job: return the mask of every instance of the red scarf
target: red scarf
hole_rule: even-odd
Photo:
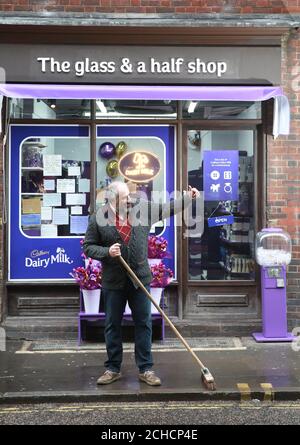
[[[116,214],[116,227],[125,244],[128,244],[130,238],[131,232],[131,226],[127,218],[123,220],[120,219],[118,214]]]

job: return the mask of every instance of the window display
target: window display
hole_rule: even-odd
[[[11,124],[10,132],[9,175],[10,173],[9,197],[8,280],[13,281],[73,281],[69,274],[71,269],[81,260],[80,244],[77,240],[84,235],[88,222],[88,216],[90,200],[90,129],[87,125]]]
[[[21,227],[25,235],[30,236],[54,237],[61,236],[75,236],[85,233],[88,220],[88,210],[90,202],[90,145],[89,138],[82,139],[72,138],[30,138],[23,141],[21,148],[21,157],[22,163],[20,169],[22,188],[21,209]],[[74,206],[78,207],[74,217]]]
[[[150,200],[155,199],[164,202],[170,199],[170,194],[176,190],[175,183],[175,172],[174,127],[169,125],[100,125],[97,128],[96,150],[97,160],[97,172],[96,209],[104,203],[105,196],[104,189],[111,181],[123,181],[128,184],[132,197],[137,198],[141,191],[143,198]],[[174,219],[173,217],[168,220],[160,221],[151,227],[151,234],[162,235],[167,239],[172,256],[166,260],[167,265],[174,270],[176,276],[176,254]]]
[[[99,147],[97,165],[97,184],[98,184],[96,204],[99,205],[103,202],[103,195],[102,191],[112,180],[124,181],[128,183],[133,194],[140,191],[146,193],[147,199],[152,200],[152,192],[157,192],[161,193],[161,200],[166,199],[166,147],[163,141],[157,137],[139,137],[133,135],[134,129],[131,137],[119,139],[119,137],[111,136],[108,142],[105,137],[97,137],[97,146]],[[149,166],[148,171],[138,172],[137,165],[143,162],[143,156],[145,159],[145,166]],[[159,233],[163,230],[162,223],[158,223]]]

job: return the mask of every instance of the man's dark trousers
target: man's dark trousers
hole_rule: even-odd
[[[135,325],[135,356],[136,364],[141,373],[151,369],[153,365],[153,361],[151,349],[152,341],[152,329],[151,302],[142,290],[134,286],[129,277],[128,279],[125,288],[120,290],[102,289],[102,296],[104,299],[104,304],[106,316],[105,321],[105,339],[108,358],[105,363],[105,367],[114,372],[120,372],[123,355],[122,338],[122,320],[127,300],[132,313],[133,320]],[[151,289],[147,284],[145,287],[149,290]]]

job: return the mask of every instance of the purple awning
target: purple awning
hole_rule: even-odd
[[[231,101],[261,101],[283,95],[281,87],[275,86],[196,86],[144,85],[84,85],[80,84],[76,85],[64,84],[0,84],[0,94],[10,97],[21,98],[62,99],[96,99],[159,100],[176,100]]]
[[[182,85],[173,86],[169,85],[92,85],[77,84],[75,85],[65,84],[8,84],[2,83],[0,86],[0,97],[5,96],[13,98],[65,99],[106,99],[129,100],[180,100],[203,101],[263,101],[274,98],[275,102],[273,128],[273,134],[276,139],[280,134],[285,135],[289,135],[290,117],[290,109],[288,99],[283,93],[282,88],[278,86],[196,86],[192,85],[188,86]]]

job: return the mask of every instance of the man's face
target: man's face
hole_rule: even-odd
[[[129,191],[125,191],[121,190],[116,197],[117,210],[120,209],[120,211],[123,210],[127,209],[128,205],[129,197]]]
[[[125,188],[120,189],[116,195],[114,202],[112,203],[115,208],[117,212],[122,214],[126,213],[132,202],[128,188],[124,187]]]

